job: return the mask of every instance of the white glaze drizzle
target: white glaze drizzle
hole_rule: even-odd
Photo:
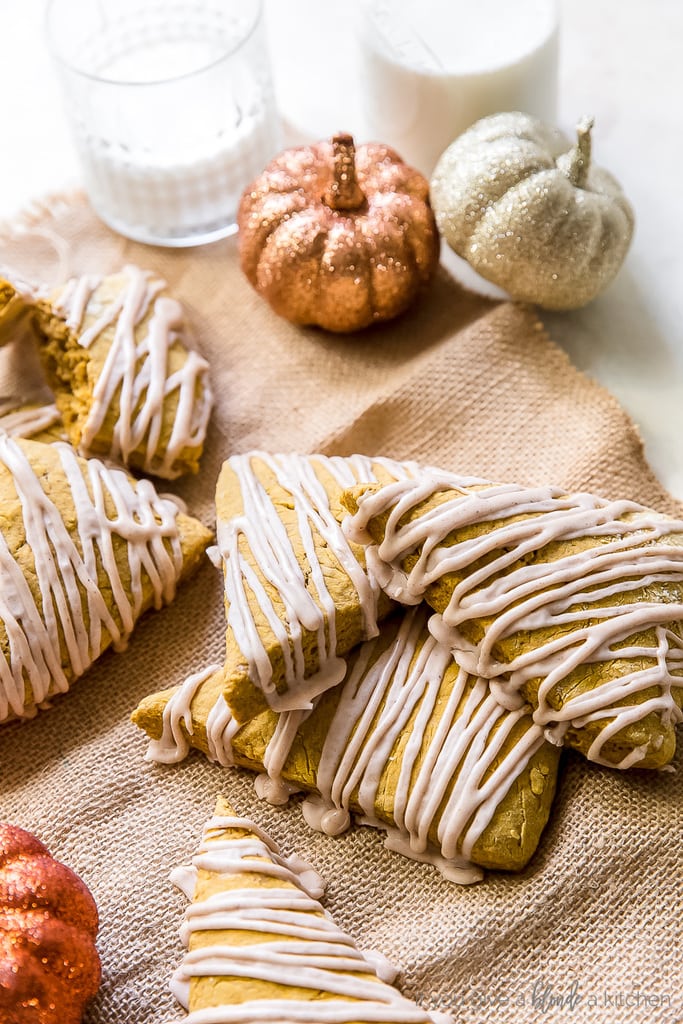
[[[162,712],[162,730],[159,739],[150,739],[144,760],[165,764],[177,764],[188,756],[194,732],[191,705],[198,691],[209,678],[223,672],[222,665],[212,664],[188,677],[169,697]],[[255,778],[254,786],[258,797],[274,805],[284,805],[298,789],[281,778],[282,767],[287,757],[299,723],[307,712],[293,712],[279,717],[272,743],[268,745],[266,771]],[[206,716],[207,757],[225,767],[235,766],[231,741],[240,728],[221,692]]]
[[[415,471],[415,465],[362,456],[342,457],[279,455],[253,452],[227,460],[237,479],[243,502],[243,514],[217,524],[217,541],[223,561],[228,623],[247,662],[250,680],[262,690],[270,706],[277,711],[310,708],[315,697],[344,678],[345,661],[336,655],[336,610],[315,549],[315,537],[320,536],[354,586],[364,620],[365,637],[377,634],[377,585],[359,563],[330,508],[330,498],[315,472],[316,465],[330,473],[341,490],[358,483],[376,480],[373,464],[380,464],[395,478],[402,478]],[[310,572],[309,581],[272,498],[253,470],[254,458],[264,463],[290,498],[296,514],[298,531]],[[249,606],[247,592],[255,598],[281,651],[285,668],[285,692],[277,691],[271,662]],[[305,674],[303,630],[315,633],[319,668],[314,674]],[[267,593],[264,580],[274,587],[284,607],[283,619]],[[247,545],[248,555],[239,550],[241,541]]]
[[[222,670],[219,664],[211,664],[204,669],[192,674],[179,686],[166,703],[162,717],[162,734],[158,740],[150,740],[145,756],[145,760],[168,764],[179,763],[189,754],[190,740],[193,734],[191,703],[201,685],[212,676]],[[222,695],[212,708],[207,721],[207,735],[209,742],[209,757],[224,766],[233,765],[231,741],[238,728]]]
[[[26,542],[33,556],[40,599],[34,598],[21,567],[12,554],[4,536],[0,533],[0,617],[7,635],[8,656],[0,658],[0,721],[10,716],[27,716],[53,693],[67,691],[70,677],[80,676],[100,654],[104,630],[112,637],[115,649],[122,650],[143,608],[143,575],[152,586],[154,607],[171,601],[183,562],[174,503],[160,498],[148,481],[133,482],[125,472],[107,467],[96,458],[83,463],[68,445],[57,443],[48,450],[57,451],[73,503],[76,528],[72,536],[58,507],[48,498],[23,448],[6,434],[0,432],[0,461],[10,474],[21,505]],[[131,581],[124,585],[115,559],[114,540],[117,536],[126,542]],[[120,623],[106,604],[98,582],[98,569],[106,572]],[[27,706],[26,681],[30,683],[33,703]],[[114,502],[115,514],[107,513],[106,502]]]
[[[175,344],[187,345],[187,331],[182,306],[177,301],[160,294],[165,287],[165,282],[129,264],[123,270],[128,282],[112,302],[100,309],[96,305],[96,293],[103,279],[90,275],[70,280],[53,306],[62,314],[82,347],[89,348],[107,326],[115,324],[114,336],[101,372],[93,388],[93,402],[82,430],[81,451],[88,454],[112,406],[118,403],[118,414],[113,433],[111,455],[127,464],[133,451],[144,451],[143,470],[172,480],[184,471],[177,461],[184,450],[203,444],[212,404],[208,363],[188,345],[182,366],[173,373],[169,372],[169,352]],[[175,394],[177,401],[171,435],[165,447],[160,442],[167,400]],[[95,321],[86,329],[82,329],[86,314],[96,315]],[[138,326],[152,308],[152,313],[143,332]]]
[[[15,409],[0,416],[0,430],[11,436],[28,438],[61,422],[61,416],[55,404],[45,404]]]
[[[193,863],[194,871],[204,870],[223,875],[246,875],[244,887],[226,889],[188,907],[180,936],[187,947],[196,930],[259,932],[270,937],[252,944],[220,944],[190,949],[172,979],[171,991],[187,1010],[192,977],[241,977],[247,980],[259,979],[294,988],[306,988],[331,994],[331,999],[262,999],[192,1011],[187,1018],[187,1024],[224,1024],[231,1021],[258,1024],[262,1021],[327,1023],[371,1021],[452,1024],[449,1016],[427,1014],[378,977],[376,955],[364,956],[317,901],[323,890],[322,880],[300,859],[284,858],[274,842],[245,818],[214,817],[208,824]],[[256,889],[250,876],[254,872],[284,884]],[[225,837],[225,829],[246,828],[253,834],[241,839]],[[186,868],[175,878],[188,895],[190,877]],[[387,963],[383,961],[380,972],[385,975]]]
[[[431,627],[437,637],[452,647],[457,662],[473,673],[493,680],[497,698],[512,707],[519,703],[519,691],[529,679],[542,678],[534,718],[558,740],[570,725],[578,728],[608,717],[611,721],[590,746],[590,759],[615,766],[601,756],[605,742],[619,730],[655,711],[667,722],[683,721],[683,717],[671,689],[683,686],[683,641],[672,627],[683,618],[683,548],[667,538],[683,535],[683,524],[628,501],[610,502],[585,493],[567,495],[557,489],[495,485],[446,473],[427,472],[419,479],[398,482],[360,496],[358,513],[345,521],[344,530],[352,540],[368,544],[368,564],[390,596],[410,603],[421,599],[428,586],[450,571],[465,572],[442,616],[433,616]],[[634,671],[600,681],[590,692],[570,697],[559,711],[547,700],[554,687],[580,664],[606,662],[615,658],[634,659]],[[595,543],[548,563],[534,562],[511,568],[516,562],[555,541],[579,541],[595,537]],[[601,608],[600,601],[654,584],[671,587],[672,602],[639,599]],[[524,630],[532,634],[521,653],[506,663],[495,656],[497,643]],[[399,520],[434,493],[447,490],[456,492],[451,499],[402,526]],[[485,534],[444,548],[443,542],[450,532],[479,522],[491,525]],[[371,518],[389,512],[383,543],[375,546],[367,530]],[[660,696],[645,703],[614,707],[619,700],[654,686],[660,687]],[[473,646],[462,633],[464,623],[490,620],[479,643]],[[615,646],[652,627],[656,645],[632,642],[622,648]],[[644,758],[646,746],[630,752],[617,767],[627,768]],[[400,567],[404,558],[417,552],[418,560],[409,574]],[[533,642],[534,630],[553,630],[552,639]],[[467,573],[471,564],[486,556],[490,560],[482,567]],[[651,662],[638,668],[638,659]]]
[[[451,664],[451,652],[427,633],[427,613],[423,606],[407,611],[394,642],[372,663],[376,641],[367,641],[348,677],[324,743],[316,781],[319,796],[306,799],[303,810],[308,824],[327,832],[341,831],[348,820],[352,795],[357,791],[364,821],[386,830],[387,826],[376,818],[375,806],[382,776],[413,713],[415,718],[402,751],[393,807],[394,828],[389,830],[388,847],[433,864],[447,877],[462,884],[480,880],[483,874],[469,862],[473,848],[508,791],[545,740],[543,729],[532,722],[528,706],[509,711],[500,706],[484,679],[471,680],[461,668],[418,767],[418,759],[435,716],[446,670]],[[497,767],[492,766],[513,729],[524,719],[529,725]],[[432,850],[428,836],[436,822],[439,850]],[[439,810],[450,788],[449,800]]]

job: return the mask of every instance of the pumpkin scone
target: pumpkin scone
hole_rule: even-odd
[[[148,757],[165,762],[180,760],[192,745],[224,765],[234,764],[261,772],[259,794],[276,802],[294,789],[312,794],[302,805],[307,822],[317,829],[336,835],[349,827],[351,813],[388,833],[387,846],[405,855],[435,864],[447,878],[463,883],[480,879],[482,867],[518,871],[529,862],[547,822],[556,784],[560,749],[547,741],[542,728],[534,723],[528,706],[506,711],[495,699],[486,681],[471,676],[455,665],[449,649],[434,639],[426,626],[430,612],[424,605],[391,617],[383,625],[381,636],[368,641],[350,655],[346,680],[321,696],[310,714],[264,712],[240,728],[232,719],[224,699],[220,669],[195,676],[183,686],[144,699],[132,719],[153,738]],[[277,789],[280,777],[288,789]]]
[[[221,797],[203,835],[190,867],[177,868],[170,877],[191,901],[179,934],[188,951],[172,980],[170,989],[188,1012],[187,1024],[256,1024],[269,1021],[284,1024],[361,1024],[372,1022],[391,1024],[453,1024],[450,1015],[422,1010],[390,984],[398,973],[382,956],[363,954],[320,905],[324,883],[312,868],[296,856],[284,857],[276,843],[250,820],[239,817]]]
[[[218,558],[224,573],[227,624],[225,682],[227,701],[237,720],[243,723],[268,706],[278,711],[309,707],[313,698],[342,679],[346,670],[342,656],[364,639],[377,633],[377,619],[389,611],[390,603],[365,571],[363,549],[346,541],[339,522],[343,511],[338,499],[345,488],[360,482],[397,480],[417,471],[415,464],[362,456],[340,457],[252,452],[227,459],[218,478],[216,497]]]
[[[597,763],[618,767],[661,767],[671,760],[675,747],[675,724],[683,720],[683,523],[628,501],[608,501],[587,493],[567,494],[554,488],[502,485],[432,470],[415,479],[352,489],[342,499],[352,516],[344,525],[352,541],[367,544],[368,564],[387,592],[398,601],[413,603],[425,598],[439,614],[429,626],[453,651],[457,662],[491,681],[499,700],[511,707],[525,699],[533,705],[535,721]]]
[[[148,608],[159,608],[173,599],[177,583],[195,569],[212,535],[199,521],[183,513],[172,499],[160,496],[149,481],[136,481],[124,471],[107,466],[98,460],[80,458],[67,443],[44,444],[0,434],[0,565],[3,581],[0,598],[0,721],[33,715],[49,698],[65,691],[109,645],[122,650],[137,620]]]
[[[197,472],[212,404],[208,364],[192,347],[183,306],[167,295],[165,281],[133,266],[126,266],[121,272],[103,277],[88,275],[72,280],[38,304],[36,320],[41,360],[72,444],[81,454],[110,456],[128,467],[168,479]]]

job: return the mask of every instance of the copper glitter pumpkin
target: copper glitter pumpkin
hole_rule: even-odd
[[[95,995],[100,983],[100,962],[94,943],[98,925],[98,914],[93,898],[84,883],[69,868],[52,858],[45,846],[31,834],[12,825],[0,824],[0,1020],[18,1024],[79,1024],[86,1004]]]
[[[333,332],[350,332],[396,316],[408,308],[434,273],[438,260],[438,234],[428,198],[428,183],[420,173],[406,165],[395,151],[384,145],[368,144],[355,147],[351,135],[339,134],[330,141],[288,150],[276,157],[243,194],[238,215],[241,266],[250,282],[278,314],[299,325],[317,325]]]

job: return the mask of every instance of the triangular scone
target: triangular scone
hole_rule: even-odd
[[[409,856],[434,862],[446,876],[458,881],[476,880],[471,865],[506,870],[522,869],[535,851],[551,810],[560,750],[546,740],[542,729],[534,724],[528,706],[508,711],[499,705],[486,682],[457,669],[449,650],[432,637],[427,627],[428,614],[424,605],[386,620],[381,635],[351,653],[346,681],[323,695],[305,720],[295,712],[278,715],[268,710],[238,729],[225,704],[220,671],[195,676],[184,686],[145,699],[132,719],[154,739],[149,756],[166,762],[182,758],[191,744],[223,764],[233,763],[272,775],[272,784],[279,772],[292,789],[302,789],[319,795],[303,804],[306,817],[313,826],[334,834],[349,826],[349,811],[361,815],[364,822],[389,830],[388,845]]]
[[[514,700],[521,692],[535,708],[535,720],[598,763],[619,767],[659,767],[670,762],[676,745],[675,724],[683,719],[683,523],[627,501],[610,502],[589,494],[570,494],[548,487],[529,488],[489,483],[430,470],[417,479],[391,485],[354,489],[343,496],[346,507],[355,515],[344,524],[351,539],[368,544],[368,562],[389,595],[411,603],[424,597],[442,617],[438,635],[452,647],[457,662],[494,681],[501,700]]]
[[[365,571],[363,549],[346,541],[339,522],[343,510],[338,502],[343,489],[358,482],[397,480],[417,471],[416,465],[355,455],[347,458],[318,455],[275,455],[253,452],[228,458],[219,477],[216,497],[218,550],[224,573],[227,624],[226,641],[226,698],[238,722],[246,721],[268,706],[278,711],[310,706],[310,699],[341,680],[346,667],[341,657],[362,640],[377,633],[377,617],[387,613],[391,604],[385,599],[377,606],[379,589]]]
[[[453,1024],[450,1015],[429,1013],[401,995],[384,977],[394,979],[396,972],[382,957],[363,955],[319,903],[323,883],[315,871],[297,857],[284,858],[274,841],[248,819],[236,817],[232,808],[219,797],[214,817],[208,822],[191,868],[176,868],[170,878],[192,901],[186,912],[180,935],[188,950],[171,983],[172,992],[189,1013],[186,1024],[258,1024],[275,1021],[284,1024],[356,1024],[381,1021],[390,1024]]]
[[[212,403],[208,364],[190,345],[187,323],[182,306],[166,294],[164,280],[129,265],[122,272],[103,277],[89,275],[70,281],[38,306],[37,321],[40,357],[72,443],[83,455],[107,455],[129,467],[169,479],[197,471]]]
[[[159,496],[149,481],[136,481],[124,471],[107,467],[98,460],[81,459],[68,444],[44,444],[0,434],[0,570],[2,577],[0,597],[0,720],[31,716],[46,699],[66,690],[110,644],[122,649],[139,616],[146,610],[171,601],[178,581],[195,569],[211,536],[200,522],[182,513],[172,499]]]

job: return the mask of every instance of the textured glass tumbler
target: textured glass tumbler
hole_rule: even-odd
[[[279,149],[279,130],[259,0],[94,0],[50,0],[47,13],[48,38],[64,90],[66,106],[83,169],[86,190],[99,217],[121,234],[139,241],[170,246],[187,246],[214,240],[236,231],[236,215],[241,191]]]

